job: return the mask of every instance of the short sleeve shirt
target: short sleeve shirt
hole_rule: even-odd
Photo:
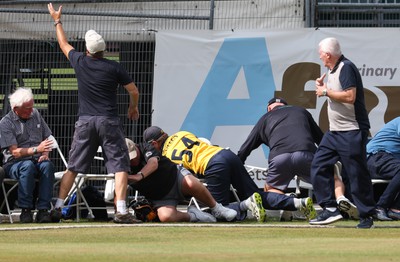
[[[205,171],[207,167],[208,163],[212,157],[223,149],[223,148],[216,146],[211,146],[197,138],[194,134],[184,131],[180,131],[168,137],[166,141],[164,142],[162,150],[162,155],[165,156],[177,164],[181,164],[187,169],[198,175],[204,175]]]
[[[380,151],[384,151],[389,153],[400,159],[400,117],[398,117],[385,124],[371,140],[367,145],[367,153],[375,153]]]
[[[78,116],[118,116],[117,103],[117,90],[120,85],[126,85],[132,82],[131,78],[123,67],[118,62],[102,58],[94,58],[86,55],[73,49],[69,53],[69,58],[71,66],[74,68],[78,83],[78,97],[79,107]]]
[[[148,198],[154,200],[159,200],[169,193],[173,186],[176,182],[178,169],[176,164],[172,162],[167,158],[161,155],[161,153],[154,148],[151,144],[147,143],[136,144],[140,152],[140,164],[136,167],[132,167],[132,173],[136,173],[140,171],[147,163],[150,158],[155,157],[158,159],[158,169],[148,176],[147,174],[145,179],[138,182],[134,187],[139,190],[139,192]]]
[[[9,146],[16,145],[20,148],[26,148],[38,146],[42,141],[49,137],[52,133],[48,126],[41,116],[39,112],[34,107],[32,114],[30,118],[26,120],[21,120],[12,110],[5,116],[4,116],[0,122],[0,131],[1,129],[0,142],[1,147],[4,157],[3,164],[12,163],[16,161],[9,150]],[[31,159],[33,157],[29,156],[17,160],[27,159]]]
[[[329,71],[327,85],[330,90],[339,91],[345,90],[351,88],[356,88],[356,98],[354,104],[338,102],[329,98],[328,99],[328,112],[330,131],[339,131],[364,130],[368,130],[370,127],[368,116],[365,105],[364,93],[364,89],[360,73],[354,64],[343,56],[342,56],[333,70]]]

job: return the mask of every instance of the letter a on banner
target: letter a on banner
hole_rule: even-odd
[[[181,130],[186,130],[202,137],[210,138],[217,126],[230,126],[253,125],[256,123],[260,116],[266,112],[266,101],[274,96],[275,86],[269,56],[267,49],[265,38],[258,37],[256,38],[231,38],[225,39],[196,98],[187,115],[182,125]],[[241,68],[243,70],[247,86],[249,98],[243,99],[232,99],[228,97]]]

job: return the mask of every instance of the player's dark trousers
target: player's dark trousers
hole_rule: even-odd
[[[217,202],[227,206],[231,201],[230,185],[232,185],[237,191],[238,196],[241,201],[246,199],[256,192],[260,193],[263,199],[263,206],[268,209],[274,209],[295,210],[293,198],[285,195],[274,193],[267,193],[258,188],[254,181],[251,178],[238,156],[229,150],[222,150],[211,158],[207,166],[205,173],[205,180],[207,184],[207,187]]]
[[[373,193],[371,180],[366,163],[366,149],[365,147],[368,133],[366,131],[355,130],[351,131],[330,131],[326,132],[318,148],[312,163],[311,170],[311,176],[313,188],[318,204],[322,207],[336,207],[337,205],[334,194],[334,181],[333,166],[337,161],[341,161],[344,170],[348,177],[352,198],[358,209],[360,217],[364,218],[375,214],[375,203]]]
[[[372,178],[380,179],[384,179],[391,180],[382,194],[379,199],[377,206],[388,209],[394,206],[394,202],[400,191],[400,160],[393,155],[389,153],[380,151],[368,156],[367,165]]]

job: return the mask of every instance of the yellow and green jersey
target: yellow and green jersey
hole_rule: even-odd
[[[184,131],[180,131],[172,135],[167,138],[163,146],[162,155],[165,156],[175,163],[178,164],[182,164],[185,168],[190,170],[198,175],[204,175],[207,166],[210,159],[216,154],[224,148],[213,146],[206,143],[202,141],[193,134],[189,132]]]

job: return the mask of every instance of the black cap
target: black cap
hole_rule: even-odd
[[[143,138],[145,142],[150,142],[158,140],[164,133],[164,132],[160,127],[156,126],[151,126],[145,130],[143,134]]]
[[[277,97],[272,98],[270,101],[269,99],[268,106],[269,106],[274,103],[282,103],[286,105],[288,105],[286,101],[284,99]]]

